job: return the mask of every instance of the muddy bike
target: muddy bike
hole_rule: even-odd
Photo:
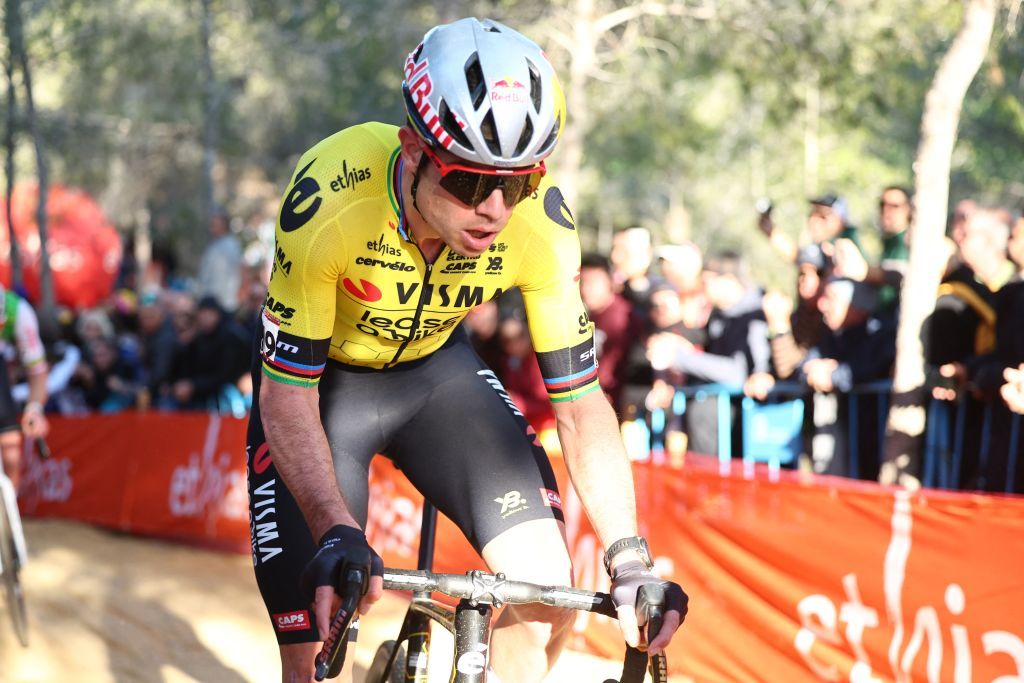
[[[406,681],[426,683],[431,622],[439,624],[454,635],[455,646],[451,683],[485,683],[488,669],[490,624],[493,608],[505,605],[538,603],[560,608],[593,612],[615,618],[616,611],[609,595],[565,586],[547,586],[507,579],[503,574],[490,574],[476,570],[461,574],[439,574],[431,571],[437,511],[426,502],[424,508],[417,570],[384,569],[384,589],[413,592],[413,597],[397,638],[381,644],[367,673],[365,683],[396,683]],[[343,666],[348,639],[347,633],[369,578],[359,569],[344,570],[340,592],[342,602],[316,661],[315,679],[319,681],[337,676]],[[667,662],[664,655],[648,657],[647,653],[627,646],[620,679],[607,679],[604,683],[643,683],[648,666],[654,683],[667,682]],[[656,634],[661,627],[665,597],[658,586],[645,586],[640,593],[637,610],[640,623],[647,623],[648,633]],[[433,601],[431,593],[440,593],[459,600],[455,608]]]
[[[0,578],[3,584],[6,597],[6,609],[10,615],[17,638],[23,646],[28,647],[28,622],[25,601],[19,574],[27,556],[16,492],[13,484],[0,468]]]

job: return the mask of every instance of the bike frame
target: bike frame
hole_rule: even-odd
[[[23,567],[27,557],[27,553],[21,518],[17,500],[17,494],[12,482],[6,474],[0,468],[0,496],[9,520],[12,535],[18,564]],[[0,566],[0,574],[7,569]]]

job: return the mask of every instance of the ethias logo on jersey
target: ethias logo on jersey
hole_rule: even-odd
[[[360,182],[364,181],[372,177],[371,168],[351,169],[347,166],[347,160],[344,159],[341,173],[337,175],[336,179],[331,182],[330,186],[332,191],[338,192],[344,189],[352,189]]]

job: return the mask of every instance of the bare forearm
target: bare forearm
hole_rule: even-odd
[[[621,538],[637,535],[636,505],[631,466],[622,443],[615,414],[604,395],[599,392],[594,392],[575,401],[555,405],[558,432],[566,465],[574,487],[594,528],[605,547]]]
[[[319,417],[318,393],[315,388],[295,387],[264,379],[260,393],[261,418],[274,463],[302,511],[314,539],[318,539],[334,525],[343,524],[355,527],[359,526],[348,510],[338,488],[329,446]]]
[[[48,396],[47,380],[48,374],[45,368],[43,371],[30,374],[27,379],[29,388],[27,403],[36,403],[42,406],[46,404]]]

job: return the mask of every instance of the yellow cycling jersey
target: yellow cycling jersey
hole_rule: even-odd
[[[598,388],[592,327],[579,294],[580,245],[574,222],[558,188],[546,177],[534,195],[517,205],[508,223],[481,257],[464,257],[445,247],[433,263],[428,263],[405,229],[396,190],[402,166],[396,126],[369,122],[343,130],[319,142],[301,157],[281,204],[276,230],[275,261],[262,317],[263,333],[260,345],[264,373],[275,380],[302,385],[316,384],[329,359],[345,364],[383,369],[427,356],[438,349],[472,308],[517,286],[522,292],[533,343],[551,401],[568,401]]]

